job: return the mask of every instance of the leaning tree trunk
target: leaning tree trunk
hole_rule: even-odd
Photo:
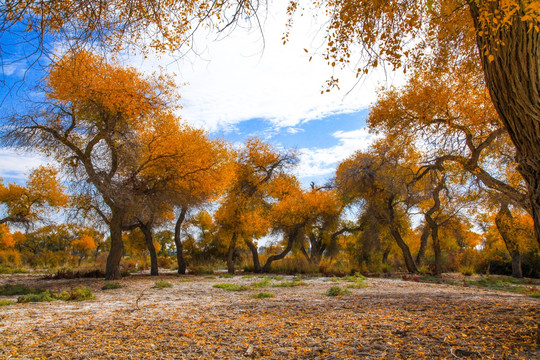
[[[395,239],[397,244],[400,248],[402,252],[407,270],[408,272],[413,273],[417,273],[418,271],[408,246],[403,239],[400,234],[399,230],[392,226],[390,230],[391,234]]]
[[[272,262],[274,261],[283,259],[292,249],[294,242],[298,236],[299,229],[295,229],[288,233],[287,236],[287,245],[285,249],[280,253],[275,255],[271,255],[267,260],[262,270],[262,271],[266,273],[270,272]]]
[[[185,218],[187,211],[187,207],[181,207],[181,211],[177,220],[175,226],[174,240],[177,252],[177,262],[178,268],[177,273],[182,275],[186,273],[186,263],[183,256],[183,244],[181,240],[181,227]]]
[[[435,264],[434,275],[438,276],[442,274],[442,255],[439,238],[438,235],[438,226],[433,226],[432,229],[431,233],[432,237],[432,245],[433,247],[435,260]]]
[[[229,245],[227,253],[227,265],[228,273],[234,275],[235,273],[234,258],[234,252],[236,248],[237,233],[233,233],[230,244]]]
[[[250,250],[252,254],[254,270],[255,273],[259,273],[261,272],[261,268],[259,258],[258,249],[256,245],[251,241],[247,239],[243,240]]]
[[[521,257],[519,249],[519,245],[515,238],[517,229],[513,224],[513,218],[506,202],[501,202],[499,211],[496,216],[495,223],[498,231],[501,236],[512,259],[512,276],[518,278],[522,277]]]
[[[107,259],[106,268],[106,272],[105,276],[106,280],[116,280],[121,279],[120,264],[121,259],[123,255],[122,227],[123,217],[123,212],[117,209],[112,209],[112,213],[111,220],[109,225],[110,229],[111,247]]]
[[[157,253],[154,245],[152,232],[151,229],[151,225],[142,223],[140,223],[140,228],[144,235],[146,244],[150,254],[151,264],[151,276],[159,276]]]
[[[511,139],[517,150],[516,157],[518,164],[518,170],[526,181],[537,242],[540,244],[540,75],[540,32],[530,27],[530,22],[521,20],[524,14],[524,6],[520,5],[518,9],[509,20],[508,25],[503,25],[497,33],[492,30],[481,27],[480,18],[481,10],[476,1],[469,0],[470,12],[477,30],[482,31],[482,36],[478,35],[476,39],[484,71],[486,82],[494,105]]]
[[[430,234],[430,228],[427,223],[426,223],[423,229],[420,240],[420,247],[416,257],[416,264],[421,265],[422,265],[424,260],[426,248],[427,248],[428,239]]]

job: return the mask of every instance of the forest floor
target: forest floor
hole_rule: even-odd
[[[292,276],[268,280],[255,276],[236,276],[232,278],[213,276],[188,276],[162,275],[156,278],[145,275],[131,276],[119,281],[123,288],[101,291],[105,281],[100,279],[46,280],[31,274],[0,275],[0,286],[9,283],[46,288],[56,292],[82,285],[91,288],[96,300],[76,302],[59,301],[8,305],[0,307],[0,359],[305,359],[533,359],[540,358],[540,347],[535,344],[540,320],[540,300],[515,293],[444,284],[433,284],[397,279],[371,278],[365,281],[366,288],[346,288],[357,283],[335,278],[307,278],[295,283]],[[212,286],[223,283],[245,285],[249,289],[242,291],[228,291]],[[325,294],[334,285],[350,291],[347,295],[331,297]],[[253,298],[260,291],[273,293],[274,297],[261,299]],[[173,287],[155,288],[156,281],[168,281]],[[16,300],[16,297],[0,297],[0,300]]]

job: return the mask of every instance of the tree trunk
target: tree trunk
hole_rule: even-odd
[[[123,217],[123,212],[117,209],[112,209],[112,215],[109,227],[110,227],[111,247],[107,258],[105,280],[116,280],[121,279],[120,264],[121,259],[123,255],[122,227]]]
[[[422,265],[424,260],[425,254],[426,249],[430,231],[429,232],[430,229],[427,223],[424,226],[421,236],[420,241],[420,247],[416,257],[416,264],[418,265]]]
[[[512,276],[518,278],[522,277],[521,259],[518,242],[515,238],[517,229],[513,224],[513,217],[506,202],[501,202],[499,211],[496,216],[495,223],[498,231],[501,236],[512,259]]]
[[[275,255],[270,256],[267,260],[262,270],[262,271],[266,273],[270,272],[271,267],[271,263],[274,261],[283,259],[292,249],[294,241],[295,241],[298,236],[299,229],[294,229],[294,230],[287,234],[287,245],[285,249],[280,253]]]
[[[259,258],[257,246],[254,245],[252,241],[245,239],[244,241],[250,250],[252,254],[254,270],[255,273],[259,273],[261,272],[261,268]]]
[[[392,225],[390,231],[396,242],[400,248],[402,252],[407,270],[411,273],[417,273],[418,271],[415,264],[408,246],[403,239],[398,229],[393,226]]]
[[[159,276],[158,267],[158,262],[156,250],[154,245],[152,232],[151,227],[148,223],[145,224],[141,222],[139,226],[144,235],[146,244],[150,254],[151,264],[151,276]]]
[[[494,105],[511,139],[517,150],[516,159],[519,165],[518,170],[526,181],[537,242],[540,244],[540,75],[540,33],[534,29],[529,29],[530,23],[521,19],[525,15],[522,4],[509,20],[509,24],[496,33],[481,28],[480,19],[480,9],[477,2],[469,0],[470,12],[476,29],[482,31],[483,35],[476,38],[478,48],[484,71],[486,83]]]
[[[174,240],[177,252],[177,262],[178,268],[177,273],[182,275],[186,273],[186,264],[183,255],[183,245],[181,239],[181,227],[185,218],[187,211],[187,206],[182,206],[179,216],[176,222],[175,227]]]
[[[387,264],[388,262],[388,257],[390,253],[391,249],[390,246],[387,246],[384,251],[383,253],[382,260],[382,264]]]
[[[233,233],[229,246],[227,254],[227,263],[228,273],[230,274],[234,274],[235,272],[235,268],[233,259],[234,253],[236,247],[237,233]]]
[[[438,276],[442,274],[442,257],[440,244],[438,236],[438,226],[434,226],[431,231],[432,241],[433,251],[434,249],[435,264],[434,275]]]

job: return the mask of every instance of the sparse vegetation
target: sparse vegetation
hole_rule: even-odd
[[[213,287],[215,288],[219,288],[228,291],[244,291],[249,289],[249,287],[244,285],[233,284],[229,283],[222,283],[218,284],[214,284]]]
[[[156,283],[155,281],[154,288],[162,289],[165,288],[171,288],[173,285],[170,283],[166,281],[157,281]]]
[[[332,286],[332,287],[328,289],[328,290],[325,294],[328,296],[333,296],[333,297],[337,296],[350,295],[350,291],[346,289],[344,289],[339,286]]]
[[[257,299],[274,298],[276,296],[272,293],[268,292],[260,292],[256,294],[251,297]]]
[[[100,289],[105,290],[107,290],[123,288],[124,286],[122,284],[115,282],[108,282]]]

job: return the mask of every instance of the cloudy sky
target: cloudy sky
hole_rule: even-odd
[[[139,57],[128,57],[127,62],[146,72],[153,72],[161,69],[175,75],[182,98],[181,118],[197,126],[204,128],[213,136],[221,136],[233,142],[242,142],[249,137],[257,136],[279,149],[294,148],[299,149],[301,162],[295,171],[305,185],[313,181],[320,184],[331,178],[337,163],[359,149],[367,148],[372,138],[364,126],[369,106],[375,99],[375,91],[378,86],[397,83],[393,76],[382,72],[374,73],[358,81],[352,69],[333,69],[319,56],[323,49],[320,23],[308,16],[296,18],[288,43],[284,45],[282,39],[288,17],[283,13],[272,13],[263,18],[262,30],[244,20],[234,32],[215,42],[216,34],[199,32],[195,41],[194,51],[183,56]],[[7,150],[0,150],[0,176],[9,181],[22,181],[30,168],[42,161],[35,156],[17,154]],[[340,78],[340,88],[321,95],[325,82],[333,75]],[[12,71],[8,76],[15,77],[20,76],[20,72]]]

